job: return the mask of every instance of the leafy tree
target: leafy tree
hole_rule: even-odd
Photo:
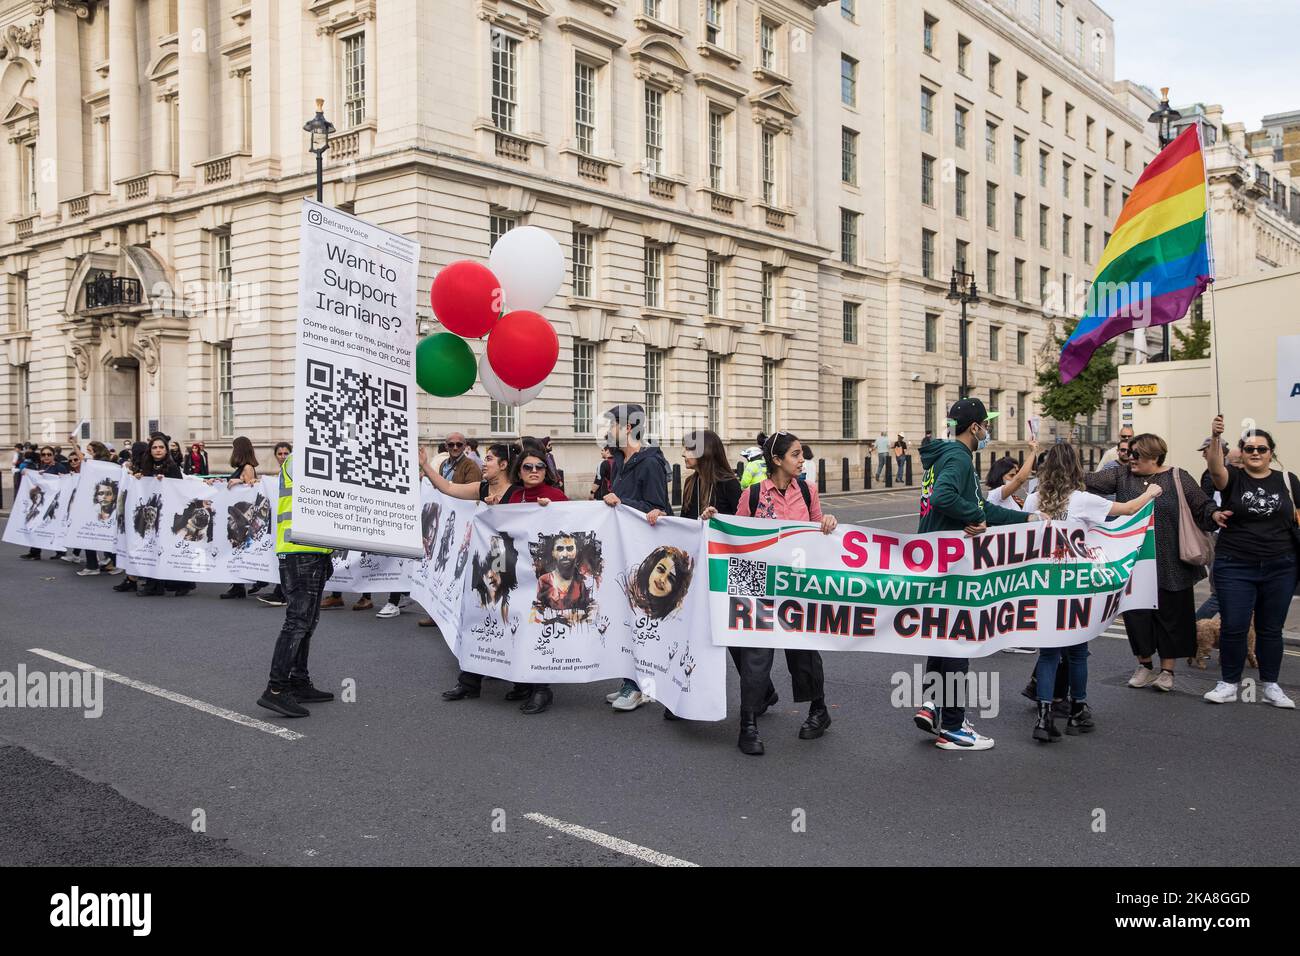
[[[1201,298],[1197,298],[1189,309],[1191,319],[1186,325],[1186,331],[1177,324],[1172,325],[1172,333],[1178,343],[1171,347],[1170,353],[1173,360],[1201,359],[1210,358],[1211,334],[1211,322],[1204,317]]]
[[[1068,383],[1061,383],[1059,364],[1059,352],[1080,320],[1072,317],[1065,320],[1059,335],[1053,326],[1049,347],[1044,349],[1043,360],[1036,377],[1036,382],[1039,388],[1039,406],[1046,415],[1061,423],[1072,423],[1099,410],[1104,403],[1106,386],[1117,378],[1118,373],[1113,360],[1116,346],[1114,340],[1106,343],[1096,350],[1083,370]]]

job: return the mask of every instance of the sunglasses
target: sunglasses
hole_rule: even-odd
[[[446,445],[449,448],[458,448],[465,447],[465,442],[447,442]]]
[[[1268,445],[1244,445],[1241,450],[1245,454],[1263,454],[1271,452],[1272,450]]]
[[[546,465],[542,463],[524,463],[520,465],[521,471],[532,472],[542,472],[546,470]]]

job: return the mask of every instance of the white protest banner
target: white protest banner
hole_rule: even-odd
[[[221,556],[222,542],[218,535],[218,514],[224,513],[228,493],[223,482],[212,485],[173,480],[161,481],[162,502],[159,537],[161,542],[157,571],[158,577],[168,580],[201,581],[224,581]]]
[[[22,475],[17,495],[5,528],[3,541],[14,544],[27,545],[38,549],[63,550],[63,538],[69,503],[77,484],[77,475],[42,474],[33,470],[25,470]]]
[[[640,514],[623,507],[612,509],[597,503],[570,502],[548,505],[493,506],[480,509],[473,522],[473,540],[460,626],[444,635],[464,670],[527,683],[574,683],[624,677],[636,680],[642,690],[683,718],[714,720],[725,716],[725,652],[708,638],[704,577],[695,574],[701,530],[697,522],[666,518],[652,529]]]
[[[466,573],[469,563],[473,521],[478,503],[438,494],[427,480],[422,480],[421,532],[422,557],[409,563],[410,591],[413,598],[423,606],[445,635],[454,634],[460,629],[462,601],[468,584]]]
[[[125,546],[118,551],[119,563],[129,573],[145,577],[158,577],[157,572],[162,544],[163,484],[168,483],[182,484],[177,479],[140,478],[132,477],[126,480],[127,489],[125,505],[122,510],[125,530]]]
[[[1277,406],[1275,419],[1279,422],[1300,422],[1300,335],[1278,336],[1276,350],[1277,360],[1276,387]]]
[[[337,210],[304,199],[299,244],[299,309],[295,371],[292,542],[413,558],[420,557],[415,368],[418,244]]]
[[[712,520],[706,532],[712,632],[716,642],[732,646],[851,650],[951,657],[981,657],[1010,646],[1059,647],[1087,641],[1104,631],[1121,610],[1156,607],[1154,509],[1150,504],[1133,517],[1090,530],[1075,521],[1025,523],[993,528],[975,537],[952,532],[909,535],[847,525],[826,536],[814,524],[765,521],[730,516]]]
[[[68,522],[64,537],[64,546],[72,548],[80,548],[110,553],[116,550],[118,529],[118,509],[122,478],[122,466],[116,463],[87,460],[82,463],[74,496],[70,504]]]
[[[234,485],[227,499],[224,527],[230,550],[224,561],[231,582],[278,582],[278,564],[275,553],[275,503],[278,492],[278,477],[264,477],[255,485]],[[219,527],[224,526],[218,518]]]

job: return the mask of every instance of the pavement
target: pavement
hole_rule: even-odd
[[[77,578],[70,563],[19,561],[20,547],[0,548],[0,671],[66,670],[59,657],[110,671],[98,719],[72,709],[0,708],[0,864],[110,863],[364,865],[737,865],[1289,864],[1300,854],[1300,830],[1282,825],[1242,825],[1242,819],[1292,820],[1300,813],[1300,752],[1289,735],[1300,715],[1253,702],[1217,707],[1200,700],[1217,673],[1180,667],[1173,694],[1126,687],[1134,663],[1119,627],[1092,642],[1089,695],[1099,730],[1047,746],[1031,740],[1032,706],[1018,694],[1036,658],[996,654],[973,665],[996,692],[997,715],[972,718],[998,745],[984,753],[942,753],[911,724],[911,706],[895,706],[894,675],[911,675],[916,658],[865,653],[826,654],[827,696],[835,723],[821,741],[796,739],[805,708],[790,702],[788,672],[779,656],[772,676],[783,699],[760,723],[768,755],[748,758],[735,749],[738,680],[728,673],[730,719],[720,722],[665,722],[659,704],[617,715],[602,700],[618,682],[558,686],[551,710],[529,718],[501,698],[509,685],[488,680],[482,699],[446,703],[437,694],[454,684],[458,666],[436,630],[416,627],[417,606],[390,621],[348,610],[325,612],[312,645],[315,683],[356,699],[314,706],[311,718],[286,721],[256,706],[283,611],[249,601],[218,601],[219,586],[207,585],[187,597],[143,599],[110,591],[120,577]],[[914,490],[838,496],[826,503],[840,518],[905,531],[915,528]],[[1300,650],[1288,647],[1281,681],[1292,697],[1300,696]]]

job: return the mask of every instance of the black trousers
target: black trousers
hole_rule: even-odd
[[[761,708],[772,690],[771,671],[774,659],[774,650],[770,648],[733,648],[733,658],[736,662],[741,681],[741,711],[756,711]],[[824,671],[821,655],[816,651],[792,649],[784,649],[786,663],[791,675],[794,702],[806,702],[824,697]]]
[[[476,689],[481,689],[482,683],[484,679],[483,675],[462,670],[458,673],[457,682],[462,685]],[[538,683],[532,684],[515,682],[514,687],[518,689],[523,689],[536,690],[549,688],[549,684]]]

